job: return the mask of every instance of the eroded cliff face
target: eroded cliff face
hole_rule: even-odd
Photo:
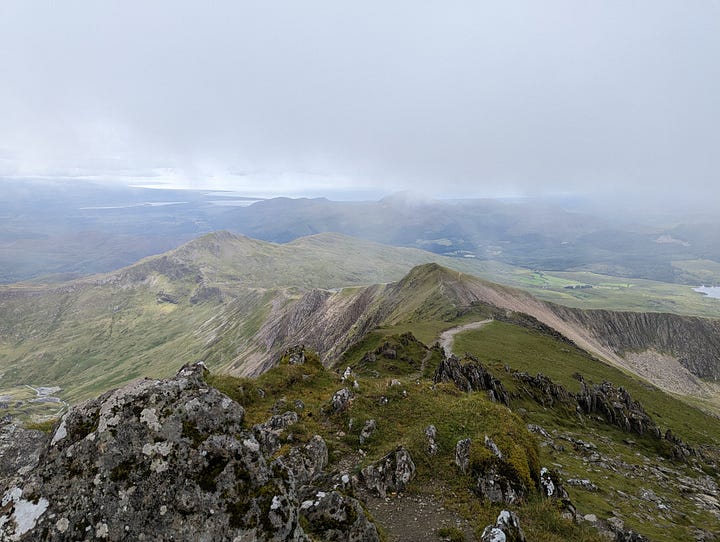
[[[663,313],[644,313],[601,310],[579,310],[555,305],[552,310],[567,322],[586,330],[595,340],[623,357],[632,357],[632,353],[640,353],[649,351],[672,356],[691,374],[701,379],[720,380],[720,320]]]

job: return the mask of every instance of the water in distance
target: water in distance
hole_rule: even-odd
[[[700,293],[712,298],[720,299],[720,287],[716,286],[709,287],[704,285],[692,289]]]

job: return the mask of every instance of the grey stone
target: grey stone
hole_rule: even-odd
[[[455,463],[465,475],[469,473],[469,457],[470,453],[471,439],[467,439],[463,439],[457,442],[456,446],[455,455]]]
[[[504,457],[498,446],[496,444],[491,438],[485,435],[484,440],[485,445],[497,459],[502,460],[504,459]]]
[[[352,392],[347,388],[341,388],[343,389],[336,391],[331,399],[331,404],[333,412],[338,413],[344,411],[348,406],[353,396]]]
[[[308,522],[310,534],[321,540],[333,541],[364,542],[379,542],[380,538],[375,526],[368,519],[361,504],[354,498],[343,495],[337,491],[319,491],[311,498],[303,501],[300,508],[301,514]]]
[[[243,428],[243,407],[203,382],[204,366],[197,364],[183,367],[174,379],[138,381],[72,408],[57,426],[51,439],[45,439],[38,464],[3,493],[0,514],[0,540],[70,540],[245,541],[308,541],[308,537],[300,523],[302,513],[299,485],[322,479],[322,470],[327,463],[327,448],[320,436],[269,463],[257,438],[289,427],[296,419],[295,413],[276,416],[250,430]],[[347,522],[334,525],[335,540],[377,540],[377,534],[358,502],[339,495],[346,510],[353,510]],[[325,527],[306,516],[308,529],[324,532]],[[403,479],[402,472],[395,475],[399,485]]]
[[[362,446],[373,434],[377,428],[377,424],[374,418],[366,421],[360,434],[359,438],[359,442]]]
[[[492,465],[486,469],[483,473],[478,476],[475,487],[475,491],[480,497],[488,499],[491,503],[516,504],[522,499],[523,493],[519,488],[514,487],[510,480],[499,473],[496,465]]]
[[[376,462],[362,469],[361,474],[362,484],[377,495],[385,497],[388,492],[393,493],[399,493],[404,491],[409,483],[414,477],[416,469],[415,465],[409,453],[402,445]]]
[[[309,484],[319,476],[327,465],[328,461],[328,451],[326,443],[319,435],[315,435],[307,444],[293,448],[284,456],[278,460],[293,474],[296,484],[300,485]]]
[[[437,434],[437,430],[434,425],[430,425],[426,427],[424,433],[426,437],[427,441],[427,451],[428,455],[433,456],[438,453]]]
[[[481,542],[526,542],[526,538],[520,526],[520,521],[516,514],[512,511],[502,510],[498,516],[495,525],[486,526],[481,536]]]

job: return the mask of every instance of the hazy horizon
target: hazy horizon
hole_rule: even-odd
[[[188,188],[218,188],[279,195],[388,194],[407,189],[434,197],[539,196],[566,194],[641,202],[649,197],[678,205],[706,206],[716,196],[720,169],[720,72],[718,68],[720,2],[703,0],[690,5],[667,1],[622,3],[553,1],[482,4],[471,2],[340,5],[325,1],[283,5],[225,2],[209,5],[193,2],[77,2],[63,7],[11,0],[0,5],[0,60],[4,81],[0,91],[0,179],[31,177],[88,179],[129,184],[167,183]]]

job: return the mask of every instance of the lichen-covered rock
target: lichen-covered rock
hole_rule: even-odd
[[[97,399],[72,408],[62,419],[42,453],[38,465],[2,495],[0,514],[0,539],[11,541],[39,540],[62,541],[104,540],[201,541],[304,541],[309,539],[302,528],[298,484],[312,482],[327,463],[327,447],[319,436],[269,464],[255,434],[272,433],[293,423],[293,415],[279,415],[252,431],[243,428],[243,407],[204,383],[202,365],[184,366],[175,378],[164,380],[143,380],[105,394]],[[364,530],[359,512],[353,521],[336,525],[349,541],[354,530]]]
[[[38,462],[42,447],[49,439],[48,435],[40,431],[26,429],[14,421],[9,415],[0,420],[0,489],[9,483],[13,477],[26,475]]]
[[[334,393],[331,399],[331,406],[333,412],[338,413],[344,411],[348,406],[353,396],[352,392],[347,388],[343,388]]]
[[[438,453],[437,434],[437,428],[433,425],[429,425],[424,431],[427,441],[427,451],[428,455],[433,456]]]
[[[416,469],[415,465],[409,453],[402,445],[376,462],[362,469],[361,474],[361,478],[364,486],[379,496],[385,497],[388,492],[394,493],[402,492],[406,489],[407,485],[414,477]]]
[[[471,439],[467,439],[463,439],[458,441],[456,445],[455,456],[455,463],[465,475],[469,472],[470,460],[470,455]]]
[[[359,442],[362,446],[373,434],[377,428],[377,424],[374,418],[366,421],[363,427],[359,436]]]
[[[277,452],[281,448],[280,436],[283,431],[298,421],[298,416],[296,412],[292,411],[288,411],[280,415],[274,415],[264,422],[253,426],[253,432],[265,455],[271,455]]]
[[[515,513],[511,511],[503,510],[499,514],[495,524],[486,527],[481,536],[481,542],[526,542],[526,538],[520,526],[519,519]]]
[[[477,495],[488,500],[493,503],[516,504],[522,499],[524,492],[523,488],[519,487],[499,472],[497,466],[493,464],[486,468],[484,472],[478,475],[474,489]]]
[[[452,354],[449,358],[443,358],[436,370],[433,378],[434,382],[451,381],[462,391],[480,391],[485,390],[492,401],[509,405],[510,398],[501,381],[496,378],[476,359],[472,358],[467,363],[461,364],[459,359]]]
[[[343,495],[337,491],[318,491],[309,499],[302,502],[300,510],[309,525],[310,534],[324,541],[341,542],[379,542],[380,539],[376,527],[368,519],[361,504],[354,498]]]
[[[311,483],[315,478],[321,474],[328,462],[328,449],[326,443],[319,435],[315,435],[307,444],[293,448],[284,456],[277,460],[282,462],[292,474],[297,485],[302,485]]]

